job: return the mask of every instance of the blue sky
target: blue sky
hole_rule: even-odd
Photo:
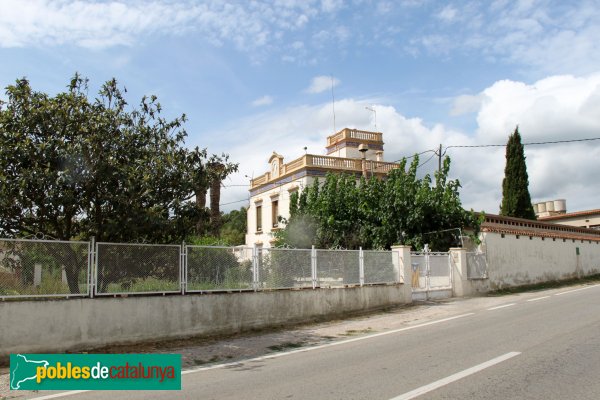
[[[128,90],[128,100],[135,105],[143,94],[156,94],[168,116],[187,114],[188,145],[206,147],[213,153],[228,152],[240,165],[240,172],[224,183],[223,204],[247,198],[245,175],[256,176],[266,171],[268,156],[275,150],[290,160],[302,154],[305,145],[311,153],[323,154],[325,137],[333,131],[331,88],[333,75],[337,130],[345,126],[374,130],[374,114],[364,108],[368,106],[377,110],[377,127],[384,135],[387,161],[439,146],[502,143],[518,123],[525,142],[600,137],[600,1],[380,1],[370,0],[195,1],[173,0],[121,1],[0,0],[0,86],[5,87],[25,75],[36,89],[54,93],[63,90],[75,70],[90,78],[91,95],[106,80],[115,76]],[[581,144],[526,147],[533,200],[566,198],[568,210],[600,208],[600,186],[595,175],[600,168],[600,141]],[[453,162],[452,176],[461,179],[463,205],[496,213],[501,196],[504,157],[502,149],[466,149],[448,149]],[[437,164],[433,160],[421,167],[429,173]],[[244,205],[244,201],[223,206],[227,209]]]

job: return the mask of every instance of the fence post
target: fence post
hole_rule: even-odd
[[[466,249],[462,248],[449,248],[452,276],[453,296],[461,297],[472,295],[472,287],[467,275],[467,259]]]
[[[364,284],[364,253],[362,247],[359,247],[359,281],[361,288]]]
[[[431,252],[428,244],[425,244],[423,249],[425,264],[426,273],[425,276],[425,286],[426,290],[425,292],[426,296],[426,300],[428,300],[428,295],[430,288],[430,275],[431,271],[430,256],[430,252]]]
[[[394,245],[392,248],[392,252],[397,252],[397,256],[394,256],[394,266],[397,271],[397,276],[398,282],[403,284],[404,299],[405,303],[412,303],[412,287],[411,280],[413,272],[411,262],[411,247],[403,245]]]
[[[186,266],[187,260],[187,249],[184,241],[182,241],[180,253],[179,277],[181,294],[184,295],[186,288],[185,288],[187,280]]]
[[[313,289],[316,289],[317,285],[317,253],[314,245],[312,245],[311,252],[311,269],[312,285]]]
[[[89,246],[88,251],[89,249],[88,260],[88,285],[89,294],[90,298],[94,298],[96,282],[97,280],[96,269],[96,247],[95,238],[93,235],[90,239]]]
[[[252,263],[253,281],[253,288],[256,292],[258,290],[259,276],[259,265],[258,256],[259,258],[258,251],[258,245],[255,243],[253,247]]]

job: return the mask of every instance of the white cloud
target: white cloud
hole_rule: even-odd
[[[16,0],[7,0],[0,3],[0,47],[21,47],[35,45],[50,45],[73,44],[83,47],[93,48],[120,45],[132,45],[140,33],[149,33],[166,30],[177,32],[191,19],[184,4],[168,3],[155,1],[146,3],[138,2],[130,4],[119,2],[99,3],[99,2],[31,0],[24,1]]]
[[[455,116],[476,112],[479,110],[483,100],[483,95],[460,95],[454,99],[452,108],[449,114]]]
[[[343,0],[321,0],[321,9],[325,12],[333,12],[338,10],[343,7]]]
[[[543,79],[531,84],[506,80],[497,82],[482,92],[483,100],[477,116],[478,127],[476,142],[481,143],[505,143],[509,135],[518,123],[523,142],[541,142],[600,137],[600,73],[584,77],[554,76]],[[600,189],[595,185],[597,172],[600,168],[600,141],[594,142],[533,146],[526,146],[526,153],[532,199],[545,200],[556,198],[565,198],[571,210],[599,207]],[[501,152],[490,152],[493,165],[504,161]],[[499,171],[495,187],[501,182],[503,172],[496,164],[495,169]],[[485,160],[479,167],[480,171],[487,170],[491,165]]]
[[[434,20],[414,30],[415,34],[411,35],[405,42],[410,44],[406,50],[412,54],[419,54],[418,47],[422,47],[430,53],[437,54],[462,54],[474,51],[489,62],[511,64],[525,67],[540,76],[569,73],[586,74],[596,71],[600,62],[600,43],[597,39],[600,35],[600,8],[597,1],[584,0],[579,2],[516,1],[478,2],[456,2],[446,6],[434,15],[435,19],[449,23],[441,24]]]
[[[584,77],[576,77],[569,75],[548,77],[530,85],[520,82],[505,80],[497,82],[482,92],[483,100],[477,119],[479,128],[478,135],[493,140],[505,139],[509,132],[518,124],[528,142],[546,139],[555,140],[568,138],[598,136],[600,129],[600,73]]]
[[[436,16],[437,18],[445,22],[453,22],[455,19],[457,15],[457,10],[451,5],[446,5]]]
[[[323,92],[339,85],[340,81],[336,78],[332,78],[331,76],[318,76],[313,78],[309,87],[305,89],[306,94],[307,93],[315,94]]]
[[[142,41],[150,34],[177,35],[197,31],[207,40],[215,45],[231,42],[240,50],[246,51],[262,48],[274,41],[281,40],[278,31],[294,31],[304,26],[317,16],[320,8],[314,1],[289,1],[272,3],[267,1],[228,3],[216,0],[201,2],[186,0],[169,0],[93,2],[58,0],[3,0],[0,4],[0,47],[17,47],[71,44],[88,48],[101,48],[121,45],[130,46]],[[335,11],[335,2],[323,4],[325,8]]]
[[[256,107],[260,106],[264,106],[269,105],[273,103],[273,99],[271,96],[267,95],[263,96],[254,100],[251,104]]]
[[[445,146],[488,144],[503,144],[518,123],[524,142],[573,139],[600,136],[600,74],[584,77],[562,76],[550,77],[531,84],[511,81],[499,81],[468,100],[466,108],[473,111],[478,103],[477,117],[478,129],[472,134],[456,131],[442,124],[431,125],[418,118],[408,118],[393,107],[373,99],[356,100],[344,99],[336,102],[336,129],[350,127],[368,130],[372,129],[372,114],[364,107],[376,105],[378,130],[384,132],[385,160],[392,161],[423,151],[437,149],[440,143]],[[324,103],[319,105],[294,107],[261,114],[243,121],[238,121],[218,136],[221,143],[209,144],[210,149],[220,146],[236,160],[240,161],[240,173],[231,180],[242,183],[245,175],[257,177],[268,170],[267,158],[274,150],[283,155],[286,162],[302,155],[304,145],[312,154],[324,154],[325,140],[333,131],[331,104]],[[565,197],[569,211],[597,208],[600,195],[596,174],[600,169],[600,141],[525,147],[532,199],[536,201]],[[501,188],[505,163],[504,147],[486,148],[450,148],[445,151],[452,159],[451,175],[462,183],[461,198],[465,207],[497,213],[501,199]],[[248,198],[245,188],[231,188],[224,192],[223,202]],[[432,172],[437,166],[437,158],[429,153],[421,155],[421,162],[429,161],[421,167],[423,172]],[[228,143],[222,143],[222,138],[228,138]]]

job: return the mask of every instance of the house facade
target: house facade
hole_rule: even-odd
[[[326,155],[307,154],[286,163],[283,156],[274,151],[268,160],[270,168],[266,173],[251,180],[246,239],[246,246],[258,245],[267,248],[272,246],[275,232],[282,228],[279,217],[288,218],[289,214],[290,197],[294,192],[301,191],[312,184],[317,179],[323,180],[328,172],[354,174],[358,179],[361,175],[372,176],[383,176],[400,165],[383,161],[384,154],[382,133],[345,128],[338,132],[327,137]]]

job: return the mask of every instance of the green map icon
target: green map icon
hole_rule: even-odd
[[[10,357],[10,390],[21,390],[21,384],[30,380],[36,380],[37,367],[47,367],[50,363],[45,360],[35,360],[29,359],[25,356],[20,354],[12,354]]]

